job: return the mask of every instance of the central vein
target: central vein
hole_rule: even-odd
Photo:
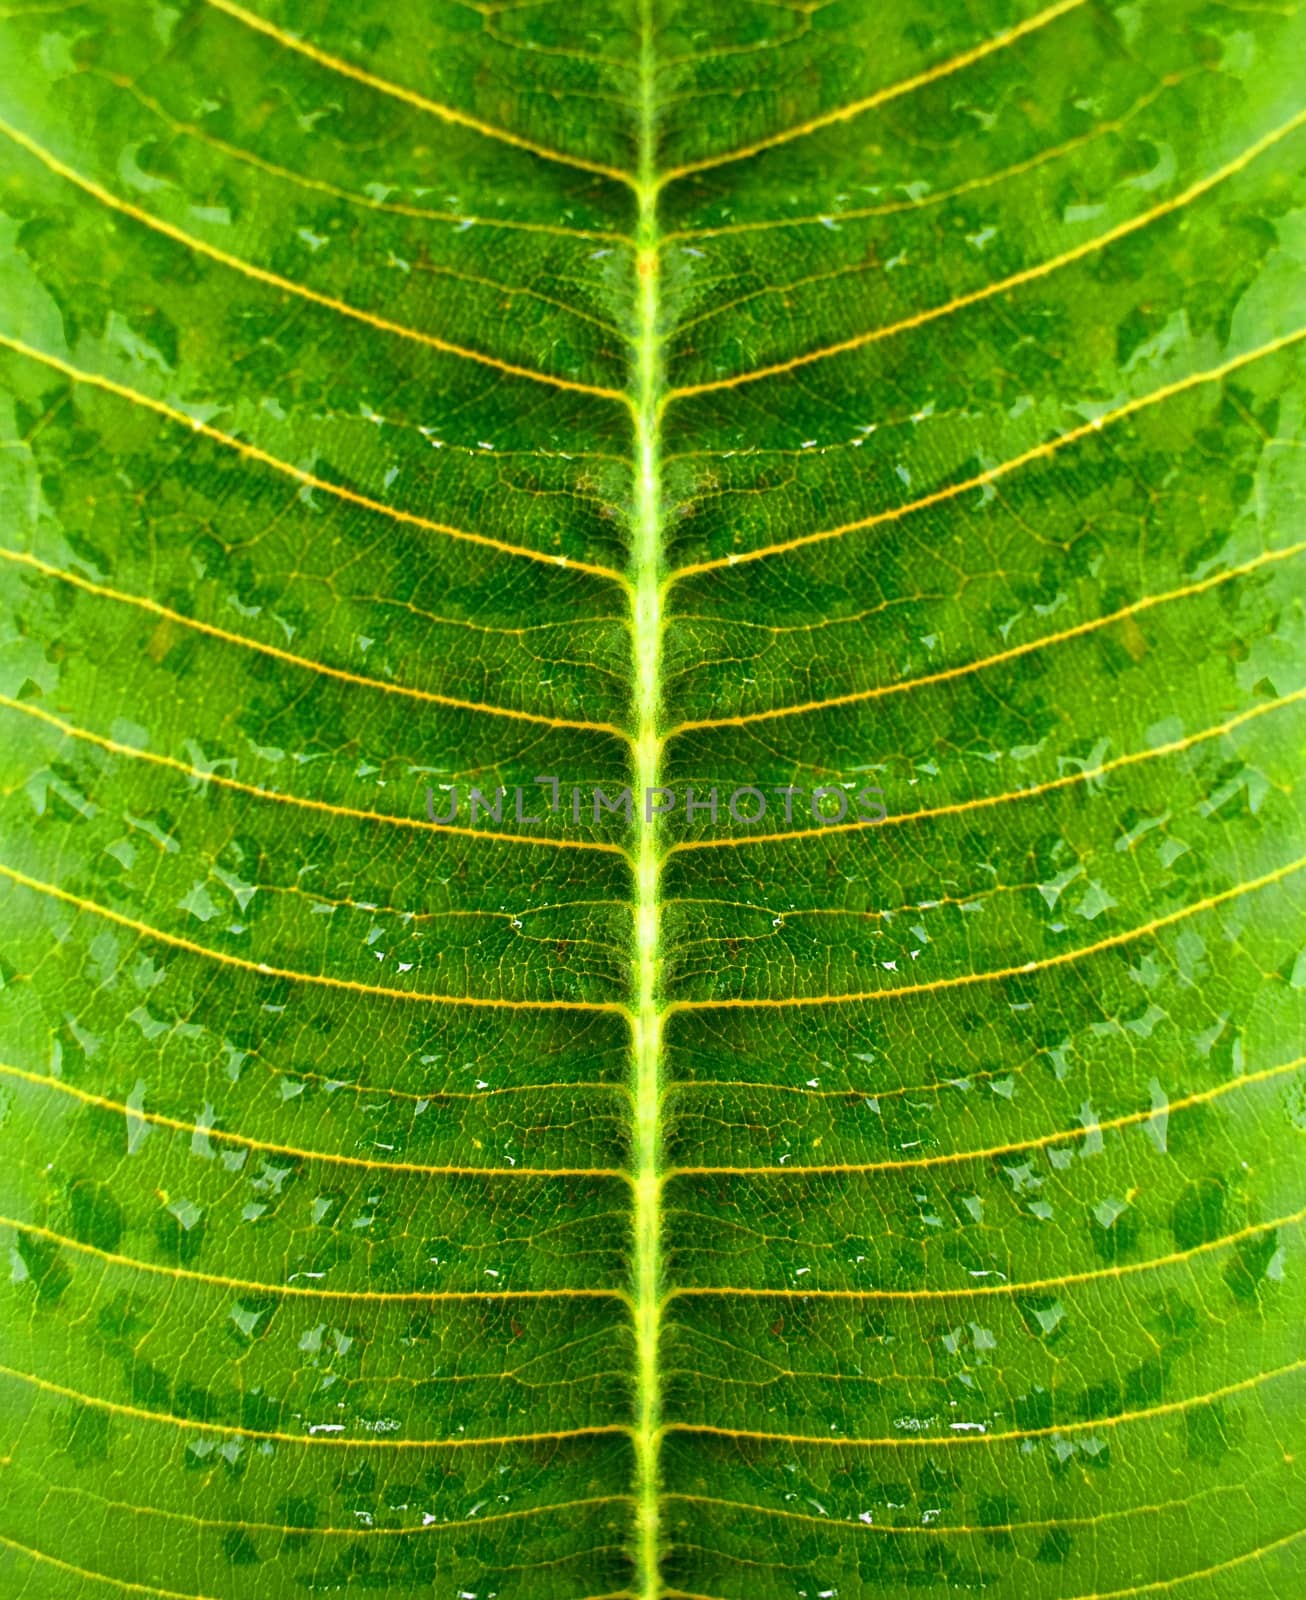
[[[636,785],[638,838],[635,949],[636,1014],[633,1039],[635,1120],[634,1304],[637,1369],[636,1453],[640,1600],[655,1600],[659,1593],[658,1468],[659,1395],[658,1324],[660,1289],[660,1167],[659,1094],[660,1020],[657,991],[659,948],[659,859],[653,826],[646,810],[648,791],[657,784],[659,763],[660,521],[659,413],[662,385],[659,316],[659,246],[656,163],[656,85],[651,0],[643,0],[641,15],[637,253],[637,313],[634,348],[635,462],[633,550],[634,608],[634,660],[636,676]]]

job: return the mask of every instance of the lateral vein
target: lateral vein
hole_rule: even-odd
[[[107,208],[240,275],[387,334],[428,347],[451,357],[485,366],[506,375],[611,401],[625,402],[623,391],[570,379],[508,361],[387,318],[311,288],[209,244],[161,218],[129,202],[67,165],[22,131],[0,119],[0,132],[48,169]]]
[[[668,1010],[695,1011],[730,1009],[781,1009],[880,1001],[910,997],[1031,975],[1061,967],[1130,943],[1246,895],[1282,882],[1306,867],[1306,855],[1283,866],[1138,926],[1053,956],[978,973],[965,973],[932,981],[838,994],[768,998],[733,997],[715,1000],[688,1000],[675,1002]]]
[[[71,382],[97,389],[148,410],[197,435],[233,450],[241,458],[257,462],[309,489],[323,493],[400,524],[558,568],[582,572],[614,581],[624,588],[628,580],[617,569],[545,553],[460,528],[394,507],[297,467],[252,444],[219,430],[178,408],[95,373],[89,372],[16,338],[0,332],[0,346],[58,372]]]
[[[743,848],[748,845],[807,839],[966,814],[1051,793],[1099,779],[1117,771],[1187,751],[1271,713],[1306,699],[1306,687],[1253,707],[1221,723],[1186,736],[1134,752],[1029,787],[899,814],[891,813],[880,822],[868,820],[754,836],[731,836],[673,843],[668,853],[719,847]]]
[[[21,1234],[31,1234],[56,1246],[100,1260],[108,1267],[226,1290],[312,1300],[331,1300],[372,1305],[389,1304],[472,1303],[587,1299],[627,1304],[629,1298],[623,1290],[580,1287],[563,1287],[539,1289],[382,1291],[325,1287],[247,1279],[152,1262],[103,1249],[41,1225],[0,1215],[0,1226]]]
[[[912,1170],[984,1160],[1046,1148],[1050,1145],[1119,1130],[1154,1120],[1158,1113],[1155,1106],[1112,1118],[1087,1122],[1074,1129],[1062,1129],[1043,1135],[973,1150],[952,1151],[898,1161],[745,1166],[737,1165],[693,1165],[668,1169],[665,1178],[699,1175],[755,1176],[795,1176],[859,1174]],[[1300,1071],[1306,1063],[1306,1055],[1259,1071],[1241,1074],[1205,1090],[1169,1100],[1164,1111],[1174,1113],[1216,1100],[1230,1093]]]
[[[749,550],[686,565],[671,572],[665,580],[667,587],[691,575],[738,566],[897,521],[986,486],[1037,460],[1046,459],[1067,446],[1094,435],[1117,422],[1196,387],[1219,380],[1250,364],[1298,344],[1306,335],[1305,326],[1202,371],[1188,375],[1124,403],[1079,426],[1052,437],[991,468],[900,505],[823,530]]]
[[[36,1389],[111,1414],[206,1434],[340,1450],[395,1451],[494,1448],[629,1433],[628,1425],[617,1423],[576,1428],[534,1431],[523,1434],[441,1439],[375,1437],[349,1438],[274,1430],[266,1430],[172,1414],[89,1394],[5,1365],[0,1365],[0,1376]]]
[[[485,996],[463,996],[424,991],[396,989],[328,975],[299,972],[219,951],[178,935],[160,930],[54,885],[32,877],[8,865],[0,864],[0,876],[28,889],[129,930],[140,936],[206,959],[263,977],[310,984],[367,996],[423,1004],[518,1011],[560,1011],[630,1015],[620,1002],[570,1001],[547,999],[532,1001]]]
[[[610,1178],[628,1181],[628,1175],[619,1169],[597,1168],[559,1168],[553,1169],[416,1163],[405,1161],[382,1161],[336,1152],[314,1150],[261,1139],[211,1125],[203,1126],[164,1114],[138,1109],[51,1076],[0,1062],[0,1075],[74,1098],[82,1104],[113,1112],[129,1120],[290,1158],[358,1168],[369,1172],[408,1173],[415,1175],[481,1178]],[[398,1295],[375,1298],[404,1298]]]
[[[621,846],[603,841],[524,835],[496,831],[491,833],[461,825],[434,823],[422,817],[368,811],[250,784],[215,771],[202,770],[166,755],[122,743],[79,727],[36,706],[0,694],[0,707],[36,719],[58,731],[61,735],[129,759],[140,760],[174,772],[198,784],[207,784],[256,799],[303,808],[333,817],[486,841],[561,849],[589,850],[629,857]],[[81,582],[76,575],[50,567],[50,573],[73,583]],[[0,550],[0,558],[10,558],[12,553]]]
[[[285,664],[354,686],[455,710],[525,722],[554,729],[567,729],[606,734],[628,741],[630,735],[615,724],[563,718],[463,698],[364,675],[304,656],[177,611],[149,597],[123,591],[53,567],[26,553],[0,550],[0,558],[21,562],[98,597],[141,610],[150,615],[230,645],[263,655]]]
[[[1255,159],[1306,123],[1306,109],[1254,142],[1231,161],[1174,196],[1063,253],[933,307],[929,307],[897,321],[778,362],[771,363],[730,376],[673,388],[666,394],[666,403],[753,383],[853,351],[925,325],[971,306],[1038,280],[1090,256],[1180,210],[1243,169]]]
[[[372,73],[324,50],[305,39],[283,29],[232,0],[204,0],[207,4],[247,27],[272,39],[281,46],[303,56],[316,64],[434,116],[448,124],[462,127],[491,140],[520,149],[549,161],[608,178],[630,187],[634,186],[633,176],[623,170],[559,151],[522,136]]]
[[[730,151],[684,163],[661,174],[659,183],[664,185],[688,175],[739,161],[853,118],[953,74],[990,56],[1081,6],[1085,0],[1058,0],[1051,5],[1014,27],[923,71],[878,90],[867,96]]]
[[[1113,1281],[1174,1266],[1282,1228],[1297,1226],[1306,1221],[1306,1207],[1299,1211],[1248,1226],[1184,1250],[1170,1252],[1160,1257],[1042,1278],[929,1289],[890,1289],[757,1287],[733,1285],[704,1285],[673,1288],[664,1298],[664,1305],[681,1298],[821,1300],[860,1302],[895,1302],[910,1303],[1017,1295],[1063,1289],[1085,1283]]]
[[[975,1447],[1058,1437],[1100,1429],[1108,1429],[1186,1411],[1258,1388],[1262,1384],[1306,1371],[1306,1358],[1220,1387],[1207,1393],[1146,1407],[1034,1428],[1013,1428],[998,1432],[959,1432],[941,1436],[907,1435],[865,1439],[851,1438],[837,1434],[809,1435],[684,1422],[665,1425],[663,1432],[689,1433],[740,1440],[824,1447],[864,1449],[933,1449],[955,1447]]]
[[[1306,540],[1287,547],[1268,551],[1256,557],[1170,591],[1142,597],[1115,610],[975,660],[919,676],[825,698],[736,715],[682,722],[667,731],[667,737],[707,728],[744,726],[759,722],[813,713],[853,704],[865,703],[962,678],[1095,632],[1165,604],[1199,595],[1270,565],[1290,559],[1306,551]]]

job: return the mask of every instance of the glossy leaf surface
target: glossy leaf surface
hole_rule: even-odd
[[[982,1592],[1002,1600],[1240,1600],[1306,1590],[1301,1529],[1303,990],[1301,387],[1303,31],[1285,7],[1162,0],[524,3],[92,0],[0,12],[2,488],[0,1213],[9,1265],[0,1312],[0,1585],[7,1596],[255,1600],[303,1594],[744,1600]],[[590,793],[661,784],[683,801],[655,828],[590,808]],[[883,821],[814,815],[815,787],[831,809],[873,786]],[[508,791],[501,821],[469,816],[468,785]],[[769,798],[764,821],[732,821],[728,797],[747,785]]]

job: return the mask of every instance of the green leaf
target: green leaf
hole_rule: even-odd
[[[0,1589],[33,1600],[382,1594],[492,1600],[747,1600],[982,1592],[999,1600],[1235,1600],[1302,1593],[1303,1001],[1301,422],[1303,31],[1285,7],[1192,0],[898,0],[471,3],[95,0],[9,6],[0,18],[2,515],[0,1216],[10,1260],[0,1324]],[[590,804],[627,784],[679,797],[656,825]],[[731,818],[735,790],[762,791],[765,819]],[[472,818],[470,784],[507,805]]]

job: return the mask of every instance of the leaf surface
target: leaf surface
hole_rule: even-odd
[[[336,1593],[542,1600],[750,1600],[982,1591],[1003,1600],[1288,1597],[1306,1586],[1301,1494],[1303,1005],[1301,361],[1303,30],[1280,6],[1027,0],[464,4],[92,0],[9,7],[0,18],[3,903],[0,1220],[10,1261],[0,1320],[0,1580],[7,1595],[231,1600]],[[629,785],[679,796],[656,826],[591,803]]]

